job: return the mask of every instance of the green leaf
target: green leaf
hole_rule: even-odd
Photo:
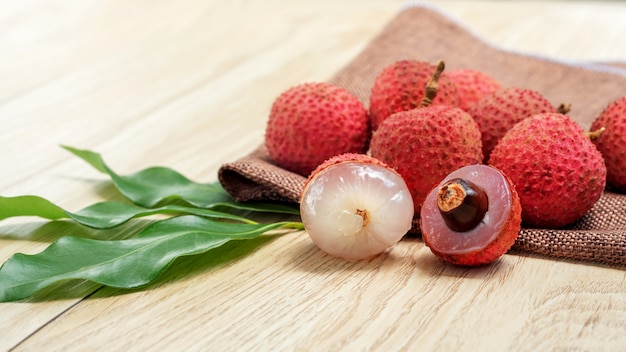
[[[298,205],[277,203],[245,202],[235,202],[218,182],[206,183],[198,183],[190,180],[176,171],[165,167],[151,167],[127,176],[120,176],[107,166],[100,154],[87,150],[83,150],[68,146],[61,146],[85,161],[97,170],[110,176],[117,189],[130,201],[143,207],[150,208],[162,203],[169,203],[181,200],[195,207],[208,208],[221,208],[225,207],[258,212],[268,212],[299,215]]]
[[[182,200],[196,207],[208,208],[220,203],[228,203],[233,199],[218,183],[195,183],[174,170],[164,167],[151,167],[127,176],[120,176],[109,168],[104,162],[100,155],[91,151],[79,149],[67,146],[62,147],[86,161],[97,170],[108,174],[119,191],[127,198],[134,203],[147,208],[155,207],[158,203],[165,203],[177,200]]]
[[[41,197],[29,195],[30,196],[4,197],[0,196],[0,220],[18,216],[36,216],[50,220],[71,219],[82,225],[97,229],[109,229],[123,224],[134,218],[158,214],[188,214],[218,219],[230,220],[248,223],[256,223],[246,218],[229,213],[214,210],[174,205],[166,205],[156,208],[149,209],[130,204],[109,201],[94,204],[75,213],[69,212]]]
[[[289,214],[294,215],[300,215],[299,207],[297,204],[283,203],[274,203],[252,202],[237,202],[231,199],[231,201],[213,204],[210,208],[214,209],[229,208],[243,210],[258,212],[273,213]]]
[[[0,267],[0,301],[4,302],[25,299],[41,289],[59,281],[77,279],[89,280],[104,285],[121,288],[132,288],[146,285],[156,278],[178,257],[204,253],[229,241],[255,238],[271,230],[280,229],[302,229],[302,224],[297,222],[281,222],[270,224],[256,224],[226,223],[189,215],[159,221],[145,228],[137,237],[125,240],[105,241],[73,237],[63,237],[49,246],[43,251],[35,255],[15,254]]]
[[[46,199],[36,196],[29,196],[7,197],[0,196],[0,220],[18,216],[36,216],[52,220],[62,219],[68,217],[67,213],[61,208]]]
[[[83,209],[76,213],[71,213],[67,212],[72,219],[81,224],[90,227],[100,229],[106,229],[115,227],[121,225],[134,218],[143,217],[158,214],[184,214],[195,215],[209,218],[238,221],[251,224],[255,222],[246,218],[232,214],[213,210],[175,205],[166,205],[156,208],[147,209],[135,205],[115,202],[100,202]]]

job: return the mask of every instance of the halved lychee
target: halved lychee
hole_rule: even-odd
[[[323,251],[334,256],[349,259],[363,259],[379,254],[395,244],[410,230],[414,213],[411,194],[400,174],[379,160],[363,154],[349,154],[340,155],[329,159],[314,170],[309,177],[302,192],[300,203],[301,216],[305,229],[315,244]]]
[[[428,194],[422,206],[420,227],[424,241],[434,254],[448,262],[459,265],[474,266],[491,263],[507,252],[514,243],[521,228],[521,207],[519,198],[511,181],[499,170],[489,166],[477,164],[463,167],[451,173]]]

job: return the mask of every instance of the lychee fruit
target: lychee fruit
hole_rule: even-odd
[[[411,229],[413,216],[413,203],[410,192],[400,174],[379,160],[363,154],[349,154],[336,156],[319,165],[311,174],[305,184],[300,201],[300,212],[305,229],[315,244],[322,250],[331,255],[348,259],[362,259],[374,256],[383,252],[396,243]]]
[[[394,113],[413,109],[419,106],[424,96],[424,88],[436,69],[436,66],[424,61],[410,60],[401,60],[388,65],[378,74],[372,87],[369,104],[369,112],[373,130],[377,129],[381,122]],[[453,82],[443,73],[439,80],[439,92],[433,101],[433,105],[444,105],[457,106],[459,102],[457,90]]]
[[[414,201],[415,213],[419,215],[419,209],[428,192],[449,173],[465,165],[480,163],[483,158],[480,136],[480,132],[476,123],[469,114],[459,108],[445,105],[427,105],[436,91],[437,71],[427,86],[424,101],[425,107],[395,113],[385,120],[373,134],[370,147],[371,155],[383,161],[395,169],[402,175],[410,190]],[[442,61],[438,67],[438,72],[443,70],[444,65]]]
[[[306,176],[314,169],[325,160],[336,155],[346,153],[362,153],[366,151],[371,133],[367,111],[357,97],[344,89],[328,83],[304,83],[293,87],[282,93],[273,103],[266,129],[265,142],[269,156],[276,165],[288,170]]]
[[[489,164],[501,170],[512,180],[520,197],[522,208],[522,218],[526,226],[546,228],[558,228],[573,223],[584,215],[602,195],[606,181],[606,168],[601,154],[578,124],[567,116],[559,113],[542,113],[523,120],[511,128],[492,151]]]
[[[591,131],[597,131],[604,129],[597,138],[593,138],[592,140],[604,158],[607,170],[607,184],[612,187],[615,191],[622,192],[626,192],[626,96],[618,99],[608,104],[601,114],[595,120],[590,127]]]
[[[452,172],[428,194],[421,209],[420,228],[425,243],[435,255],[453,264],[468,266],[476,266],[493,262],[509,250],[514,243],[521,228],[521,214],[522,210],[519,197],[510,179],[500,171],[490,166],[477,164],[466,166]]]
[[[481,134],[484,158],[487,161],[491,152],[497,143],[511,127],[521,120],[540,113],[557,112],[556,108],[540,93],[530,89],[522,88],[508,87],[497,91],[491,94],[485,96],[473,105],[468,112],[478,124]]]
[[[465,68],[461,68],[447,71],[447,76],[450,78],[457,88],[459,100],[459,107],[464,110],[467,111],[478,101],[484,96],[492,94],[502,88],[499,82],[491,76],[479,70]]]

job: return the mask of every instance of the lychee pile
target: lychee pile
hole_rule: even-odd
[[[487,73],[469,68],[456,68],[446,72],[443,61],[436,64],[415,60],[401,60],[385,66],[375,78],[366,108],[362,99],[344,89],[325,83],[305,83],[289,89],[279,96],[272,106],[264,140],[270,157],[276,165],[309,178],[299,201],[304,225],[314,243],[325,252],[335,256],[353,259],[366,258],[384,252],[411,230],[421,232],[424,242],[436,256],[454,264],[467,266],[484,265],[496,260],[510,249],[522,227],[559,228],[573,225],[592,208],[608,186],[613,191],[626,192],[626,97],[614,101],[598,116],[588,132],[568,116],[569,106],[562,104],[558,107],[540,92],[524,87],[505,87]]]

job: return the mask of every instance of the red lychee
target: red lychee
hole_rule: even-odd
[[[414,60],[402,60],[393,63],[384,68],[376,78],[371,91],[369,112],[373,130],[377,129],[381,122],[394,113],[409,110],[419,106],[424,96],[424,88],[436,69],[436,66],[426,62]],[[454,84],[444,72],[439,79],[439,92],[433,101],[433,105],[444,105],[457,106],[459,102],[457,90]]]
[[[603,156],[607,167],[607,184],[615,190],[619,192],[626,192],[626,96],[618,99],[610,103],[591,125],[591,131],[597,131],[603,128],[604,129],[597,138],[592,139],[594,143]]]
[[[304,83],[293,87],[282,93],[273,103],[266,129],[265,142],[270,157],[276,165],[305,176],[325,160],[336,155],[346,153],[362,153],[366,150],[370,135],[370,127],[367,112],[362,103],[353,95],[344,89],[327,83]]]
[[[491,152],[497,143],[513,125],[524,119],[540,113],[552,112],[556,112],[556,108],[540,93],[531,89],[519,88],[504,88],[485,96],[470,108],[468,112],[478,124],[481,134],[484,158],[487,161]]]
[[[459,100],[459,107],[464,110],[467,111],[478,101],[484,96],[491,94],[502,88],[499,82],[498,82],[491,76],[481,71],[467,68],[448,70],[447,75],[450,78],[457,88]]]
[[[445,105],[428,105],[433,96],[437,94],[436,85],[439,74],[445,68],[442,61],[425,90],[424,107],[396,113],[384,120],[377,130],[373,133],[370,148],[371,155],[383,161],[395,169],[402,175],[412,194],[416,213],[417,215],[427,193],[450,172],[466,165],[480,163],[483,158],[480,136],[480,132],[476,123],[469,114],[459,108]]]
[[[421,209],[420,228],[425,243],[435,255],[453,264],[469,266],[473,266],[491,263],[507,252],[514,243],[521,228],[521,214],[522,210],[519,197],[510,179],[497,169],[486,165],[469,165],[452,172],[431,191],[426,198]]]
[[[557,113],[543,113],[523,120],[510,129],[492,151],[489,164],[503,171],[514,183],[521,200],[523,221],[528,227],[559,228],[572,223],[584,215],[602,195],[606,180],[606,167],[600,153],[579,125],[565,115]]]

